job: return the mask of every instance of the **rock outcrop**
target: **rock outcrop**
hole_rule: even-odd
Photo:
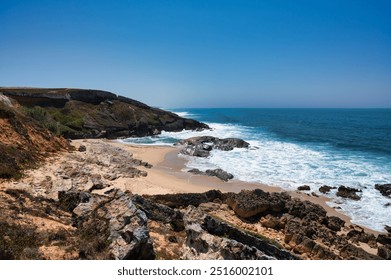
[[[193,120],[180,117],[176,114],[152,107],[135,100],[104,91],[95,90],[73,89],[27,88],[0,88],[0,92],[5,96],[18,102],[23,108],[24,113],[40,121],[46,127],[53,132],[64,137],[73,139],[82,138],[112,138],[154,135],[158,134],[162,131],[180,131],[184,129],[192,130],[209,128],[207,125]]]
[[[379,191],[383,196],[387,197],[391,197],[391,184],[376,184],[375,187],[375,189]]]
[[[250,144],[241,139],[235,138],[229,138],[221,139],[216,137],[208,136],[202,136],[198,137],[195,137],[183,140],[174,145],[181,145],[185,147],[179,152],[185,155],[200,157],[208,157],[211,150],[216,149],[225,151],[229,151],[235,148],[248,148]]]
[[[322,194],[326,194],[329,193],[332,189],[336,189],[336,187],[326,186],[328,185],[324,185],[319,188],[319,192],[324,193]]]
[[[205,172],[198,169],[191,169],[187,171],[196,175],[205,175],[209,176],[216,177],[223,181],[227,181],[233,179],[234,177],[232,174],[225,171],[221,169],[216,169],[210,170],[212,169],[207,169]]]
[[[337,191],[336,195],[341,197],[350,199],[355,200],[360,200],[361,198],[357,193],[362,191],[357,189],[343,186],[340,186]]]

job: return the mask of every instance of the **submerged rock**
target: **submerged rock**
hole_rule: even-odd
[[[376,184],[375,187],[375,189],[379,191],[382,195],[387,197],[391,197],[391,184]]]
[[[199,170],[200,169],[192,169],[187,172],[189,172],[198,175],[202,175],[213,176],[218,178],[224,181],[227,181],[233,179],[234,177],[232,174],[225,171],[221,169],[215,169],[213,170],[209,169],[204,172]]]
[[[304,186],[299,186],[297,189],[297,190],[302,191],[310,191],[311,190],[310,186],[306,185],[302,185]]]
[[[337,191],[336,195],[341,197],[350,199],[355,200],[360,200],[361,198],[358,194],[357,196],[357,192],[362,192],[361,190],[353,188],[342,186],[340,186]]]
[[[319,192],[320,192],[324,194],[328,193],[332,190],[330,189],[336,189],[336,187],[332,187],[325,185],[319,188]]]

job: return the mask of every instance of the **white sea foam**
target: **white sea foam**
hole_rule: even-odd
[[[373,188],[375,183],[391,183],[391,166],[375,164],[366,154],[342,152],[324,145],[311,146],[279,141],[270,134],[258,130],[256,134],[251,128],[229,124],[208,123],[212,130],[201,131],[163,132],[159,137],[135,138],[124,141],[156,145],[171,144],[182,139],[197,136],[208,135],[221,138],[234,137],[242,138],[250,143],[250,149],[235,149],[231,151],[225,151],[213,150],[209,158],[188,157],[187,168],[196,168],[203,170],[214,168],[221,168],[233,174],[239,180],[251,182],[256,182],[279,186],[288,190],[294,190],[302,184],[309,184],[315,192],[322,185],[338,186],[343,185],[362,189],[362,199],[358,201],[347,200],[336,197],[334,191],[328,195],[334,199],[329,206],[340,206],[342,211],[349,215],[355,223],[377,230],[383,230],[385,224],[391,225],[391,208],[383,206],[391,200],[382,196]]]

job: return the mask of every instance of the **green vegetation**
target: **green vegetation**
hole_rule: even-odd
[[[58,136],[63,135],[75,134],[76,133],[83,130],[84,119],[84,115],[81,111],[75,110],[71,110],[66,108],[62,109],[49,107],[45,108],[38,106],[31,107],[22,107],[22,111],[28,116],[31,117],[39,122],[46,128]]]

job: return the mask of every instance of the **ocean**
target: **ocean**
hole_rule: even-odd
[[[296,190],[299,185],[309,185],[314,192],[320,195],[318,188],[324,184],[337,187],[341,185],[362,189],[362,199],[357,201],[336,197],[336,190],[332,190],[327,196],[333,199],[328,204],[339,209],[352,218],[352,222],[379,231],[384,231],[384,225],[391,225],[391,206],[387,206],[391,201],[374,188],[375,184],[391,183],[391,109],[173,109],[172,111],[184,117],[192,118],[206,123],[213,129],[200,132],[189,131],[175,132],[163,132],[160,136],[124,139],[125,142],[153,145],[171,145],[180,140],[195,136],[209,135],[221,138],[238,137],[250,143],[250,149],[237,149],[227,152],[214,150],[208,158],[190,157],[186,169],[195,168],[202,170],[213,168],[221,168],[233,174],[235,178],[243,181],[263,183],[289,190]]]

